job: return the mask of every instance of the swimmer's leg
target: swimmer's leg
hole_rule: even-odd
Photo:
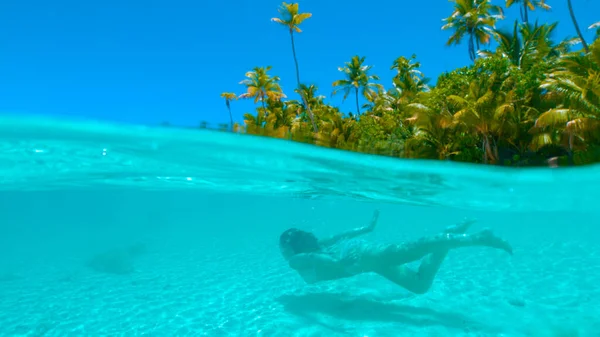
[[[397,284],[414,293],[419,294],[424,294],[429,290],[435,277],[447,255],[449,250],[445,250],[427,255],[421,261],[418,271],[414,271],[409,267],[405,265],[395,266],[386,266],[377,271],[377,273],[392,282]],[[466,232],[475,221],[466,219],[464,221],[446,228],[443,233],[450,234],[462,234]]]
[[[512,255],[512,248],[508,242],[498,237],[489,229],[486,229],[473,234],[455,234],[445,233],[430,237],[425,237],[415,241],[397,244],[380,245],[364,252],[361,258],[374,266],[399,265],[416,261],[431,253],[442,252],[451,249],[467,247],[486,247],[500,249]]]
[[[486,247],[500,249],[512,255],[512,248],[508,242],[498,237],[489,229],[486,229],[473,234],[455,234],[445,233],[430,237],[425,237],[415,241],[398,244],[390,244],[380,245],[367,250],[362,254],[361,258],[364,262],[373,267],[382,266],[399,265],[416,261],[431,253],[442,252],[451,249],[467,247]]]

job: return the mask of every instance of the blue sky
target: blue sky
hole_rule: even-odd
[[[195,1],[189,0],[107,0],[99,1],[53,0],[3,1],[0,19],[0,111],[21,114],[49,114],[79,116],[131,123],[155,124],[166,120],[173,124],[194,126],[203,120],[215,124],[229,121],[225,105],[219,94],[224,91],[243,92],[243,86],[238,84],[252,67],[271,65],[273,75],[281,76],[283,90],[292,98],[297,98],[293,92],[295,78],[288,31],[269,20],[277,14],[280,1],[272,0]],[[442,19],[452,13],[452,3],[444,0],[420,1],[383,0],[368,2],[353,0],[344,2],[315,0],[300,0],[300,11],[314,13],[303,25],[303,32],[295,37],[303,82],[315,83],[330,102],[347,112],[353,109],[352,100],[341,105],[341,95],[330,98],[331,83],[341,77],[337,69],[356,54],[363,56],[388,87],[393,73],[389,68],[395,58],[416,53],[425,75],[434,79],[442,72],[469,64],[466,43],[456,47],[444,46],[450,32],[441,30]],[[553,9],[548,13],[537,11],[530,14],[530,21],[550,22],[559,21],[557,39],[576,35],[564,0],[547,0]],[[589,43],[595,34],[586,27],[600,19],[600,0],[573,0],[579,24]],[[254,112],[251,100],[232,104],[235,121],[241,121],[244,112]],[[518,10],[510,8],[499,27],[510,27],[518,16]],[[504,0],[493,0],[495,4],[504,5]]]

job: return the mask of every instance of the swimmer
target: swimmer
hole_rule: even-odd
[[[286,230],[280,237],[280,250],[290,267],[298,272],[304,281],[309,284],[345,278],[365,273],[375,273],[415,294],[424,294],[429,290],[436,275],[449,250],[464,247],[488,247],[503,250],[512,255],[512,248],[508,242],[496,236],[488,229],[472,234],[464,234],[475,221],[467,220],[447,228],[441,233],[437,235],[399,244],[372,244],[354,238],[374,231],[380,212],[376,210],[369,225],[320,240],[314,234],[294,228]],[[418,271],[409,268],[406,264],[421,260]]]

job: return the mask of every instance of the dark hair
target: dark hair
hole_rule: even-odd
[[[290,247],[294,254],[313,252],[319,250],[320,248],[317,237],[313,234],[309,232],[303,231],[295,228],[291,228],[282,233],[280,237],[280,245]]]

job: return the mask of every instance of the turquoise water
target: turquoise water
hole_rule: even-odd
[[[441,162],[412,161],[355,154],[275,140],[203,130],[189,130],[4,116],[0,118],[0,336],[487,336],[600,336],[600,232],[599,227],[600,167],[519,170]],[[484,248],[467,248],[451,251],[428,294],[414,295],[376,275],[367,274],[344,280],[308,285],[286,265],[278,250],[279,233],[292,226],[324,236],[367,224],[374,209],[382,210],[378,227],[364,239],[376,242],[399,242],[437,233],[466,216],[479,219],[472,230],[488,227],[512,243],[515,256]]]

